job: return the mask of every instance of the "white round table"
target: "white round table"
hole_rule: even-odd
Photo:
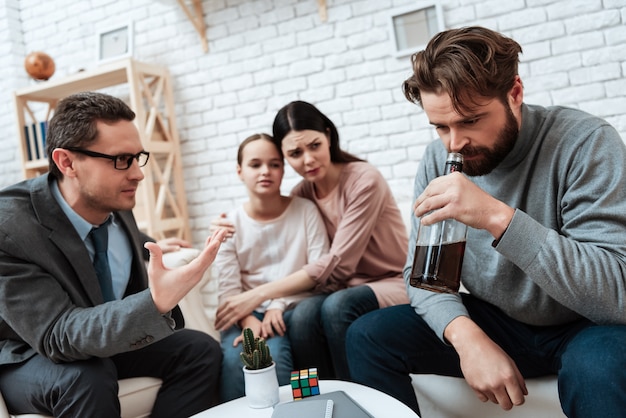
[[[334,380],[320,380],[319,384],[320,392],[325,393],[336,391],[344,391],[365,409],[375,418],[420,418],[410,408],[394,398],[377,390],[356,383]],[[250,408],[246,398],[242,397],[206,410],[193,416],[193,418],[226,418],[230,417],[245,418],[271,418],[273,408],[255,409]],[[279,388],[280,403],[293,401],[291,386],[286,385]]]

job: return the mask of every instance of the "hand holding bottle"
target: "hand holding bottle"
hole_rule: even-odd
[[[467,233],[467,226],[452,218],[445,218],[439,222],[432,224],[420,223],[416,239],[412,269],[409,282],[411,286],[438,292],[456,293],[459,289],[462,265],[465,250]],[[462,171],[463,157],[460,153],[449,153],[445,167],[445,174],[455,174]],[[434,212],[442,211],[438,209]]]
[[[477,186],[463,174],[459,173],[450,173],[452,174],[439,177],[433,180],[416,200],[413,207],[415,217],[421,217],[421,223],[425,225],[431,225],[446,219],[454,219],[474,229],[483,229],[488,231],[496,238],[500,238],[512,219],[514,213],[514,209],[485,192]]]

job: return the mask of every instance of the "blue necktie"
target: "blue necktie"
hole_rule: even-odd
[[[105,302],[115,300],[112,283],[111,271],[109,265],[107,252],[108,248],[108,226],[112,220],[110,216],[107,221],[98,227],[94,227],[89,234],[93,243],[95,252],[93,262],[99,282],[103,297]]]

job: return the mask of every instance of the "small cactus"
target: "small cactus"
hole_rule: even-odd
[[[243,351],[239,354],[244,365],[247,369],[254,370],[262,369],[271,366],[273,360],[270,354],[270,351],[264,339],[259,337],[254,337],[253,331],[249,328],[245,328],[243,331]]]

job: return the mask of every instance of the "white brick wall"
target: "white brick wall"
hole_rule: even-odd
[[[211,219],[244,199],[246,194],[235,174],[236,145],[250,134],[259,131],[270,132],[273,116],[280,107],[294,99],[310,100],[331,117],[339,128],[343,147],[377,165],[399,199],[406,202],[411,195],[413,176],[426,144],[436,136],[418,107],[405,101],[399,86],[410,73],[409,57],[395,58],[391,53],[388,11],[422,2],[406,0],[328,0],[328,22],[320,22],[316,0],[203,0],[210,52],[203,54],[197,34],[175,0],[51,0],[0,0],[0,165],[0,188],[21,179],[12,96],[12,90],[32,84],[22,67],[24,57],[29,51],[42,50],[54,57],[57,69],[54,79],[95,66],[96,34],[101,29],[132,20],[135,28],[134,57],[140,60],[167,66],[172,76],[185,170],[185,179],[194,243],[202,242]],[[482,24],[514,37],[524,48],[521,68],[527,103],[570,105],[605,117],[626,137],[626,0],[441,0],[446,27]],[[299,180],[289,168],[283,186],[285,193]]]

